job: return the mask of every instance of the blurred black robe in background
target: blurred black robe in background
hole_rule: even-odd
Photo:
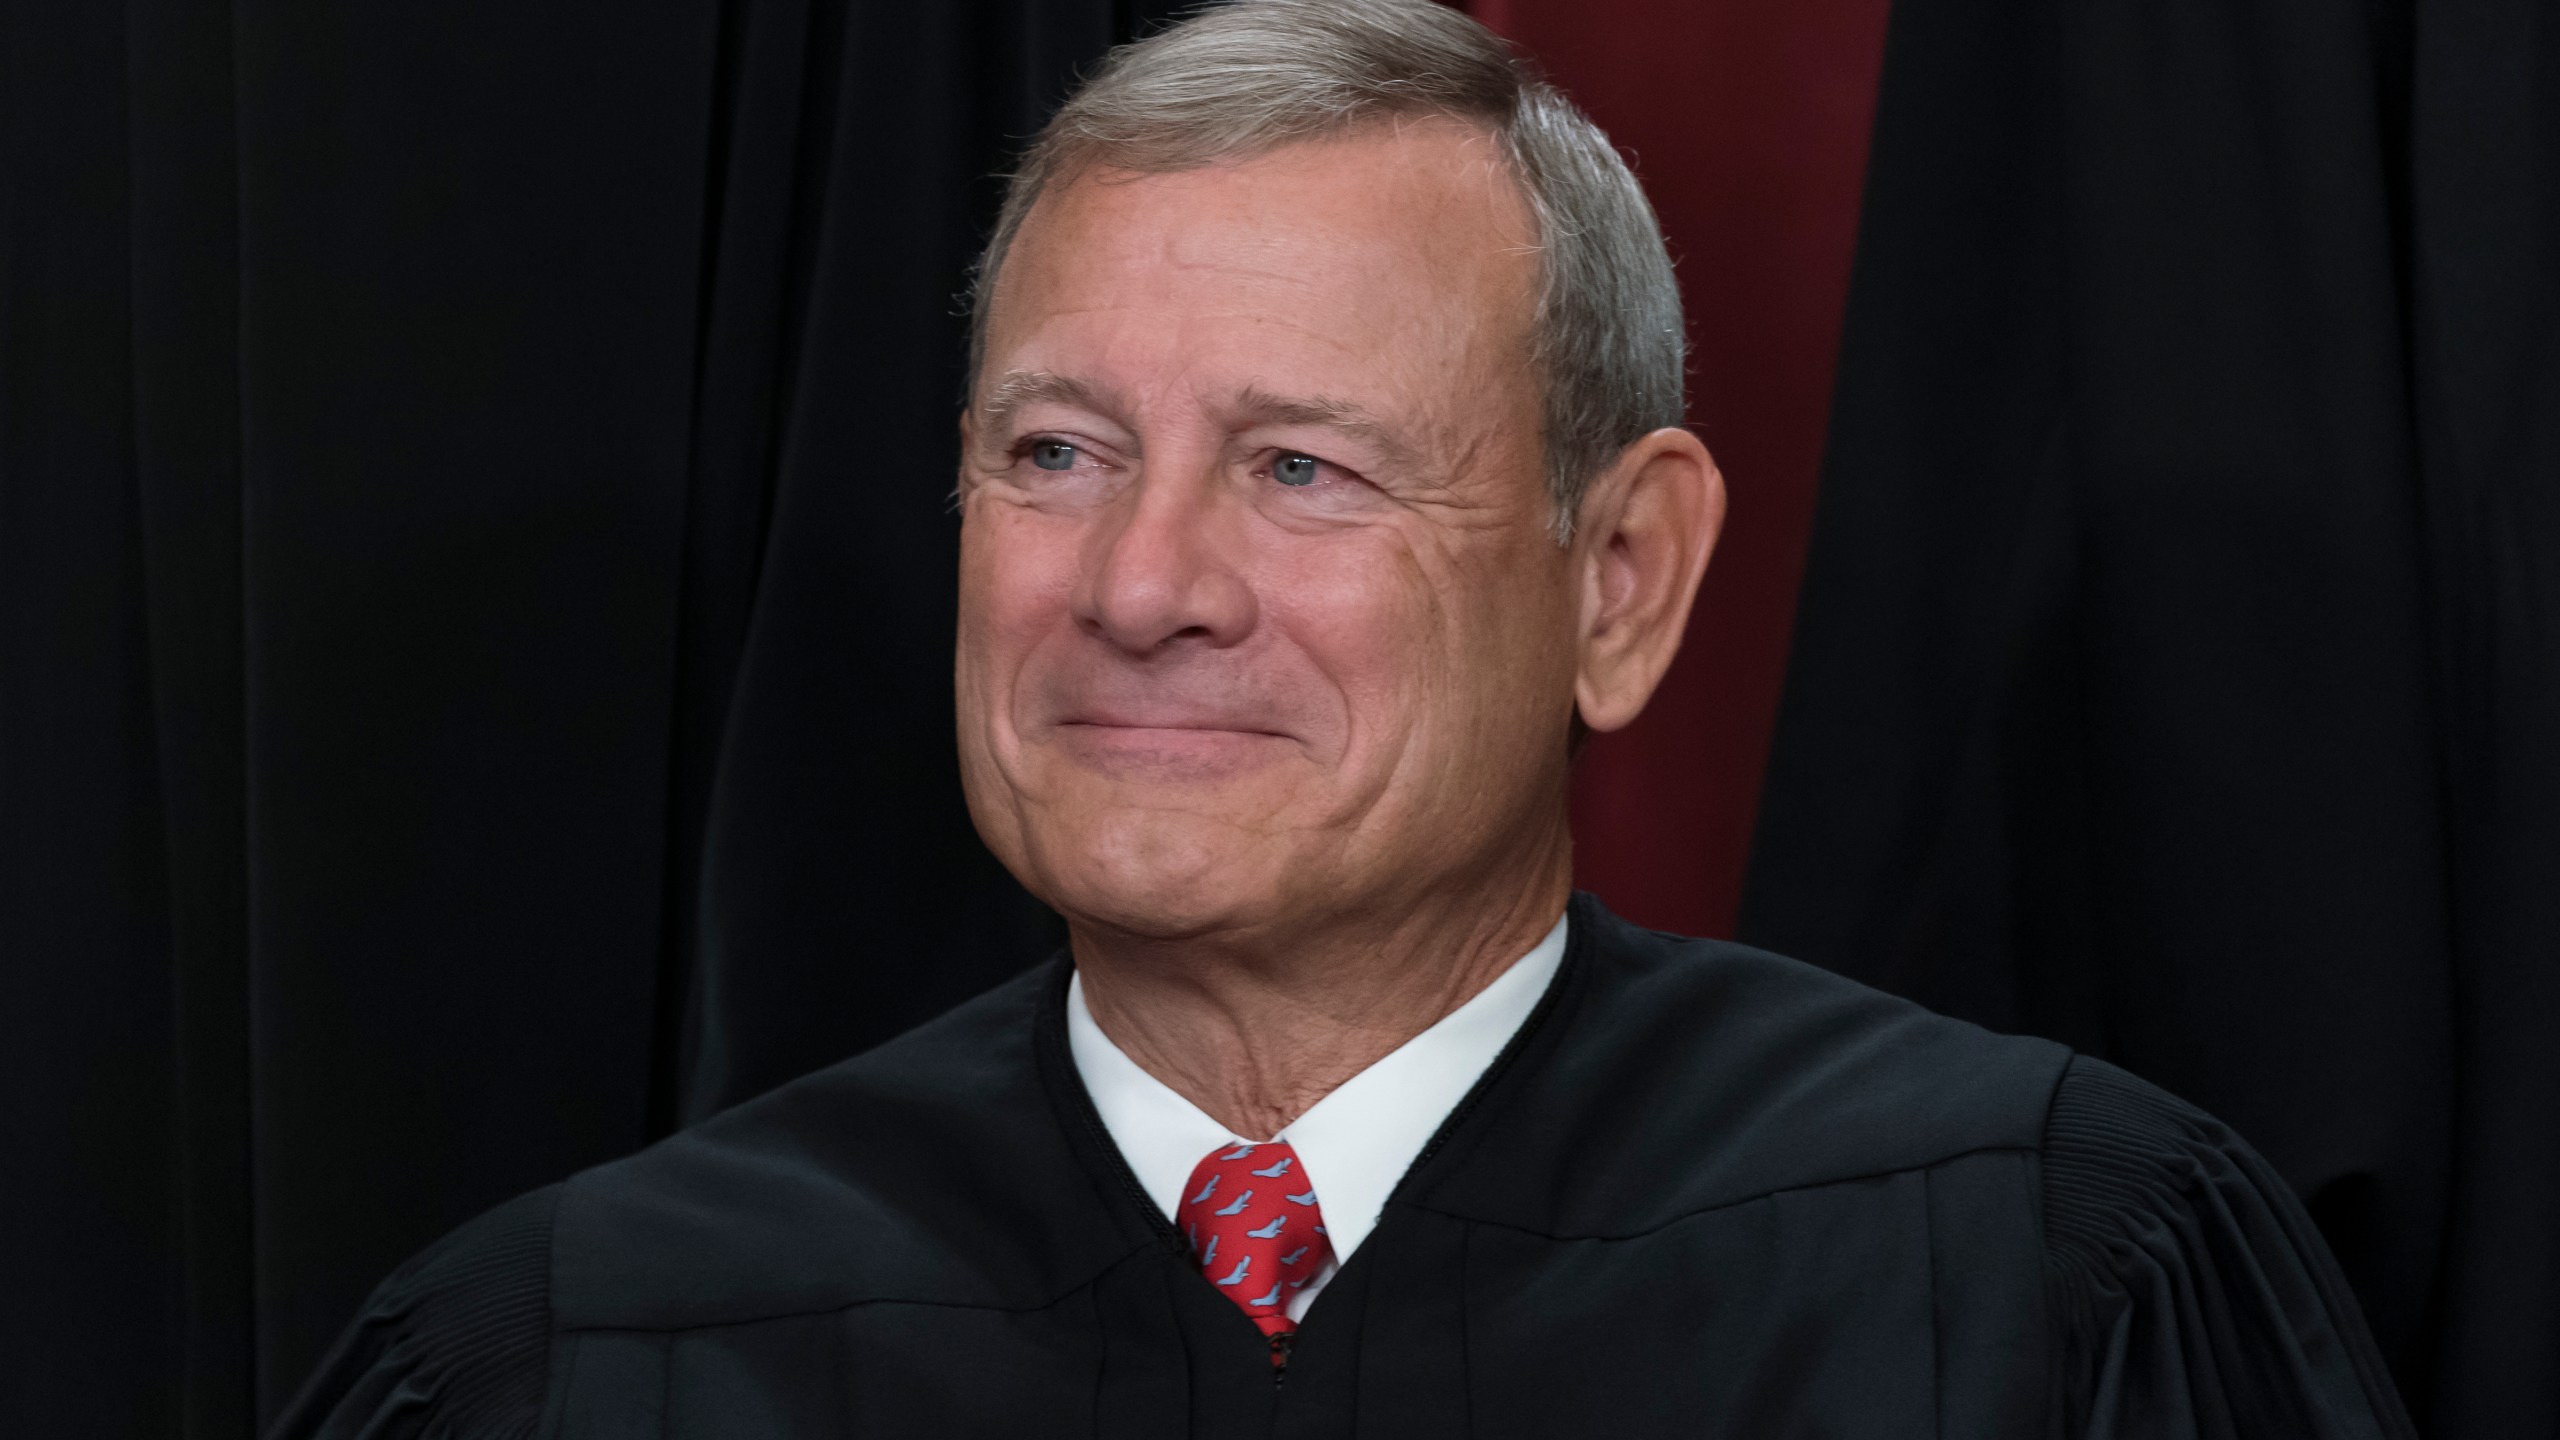
[[[1900,0],[1893,16],[1819,512],[1743,913],[1742,935],[1998,1028],[2045,1034],[2115,1061],[2233,1123],[2303,1195],[2357,1288],[2423,1429],[2446,1440],[2552,1440],[2560,1424],[2560,14],[2545,0]]]

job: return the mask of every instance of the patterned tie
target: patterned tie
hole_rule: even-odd
[[[1212,1152],[1196,1164],[1176,1218],[1205,1276],[1246,1313],[1271,1341],[1274,1366],[1282,1364],[1296,1323],[1286,1315],[1288,1301],[1317,1275],[1333,1254],[1315,1193],[1287,1142],[1274,1141],[1257,1144],[1239,1143]]]

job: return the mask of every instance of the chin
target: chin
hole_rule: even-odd
[[[1035,844],[1036,892],[1067,917],[1152,939],[1177,940],[1266,921],[1280,907],[1279,858],[1270,839],[1191,816],[1158,812],[1128,812],[1081,825]]]

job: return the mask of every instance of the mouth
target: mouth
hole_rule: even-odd
[[[1170,735],[1227,735],[1289,738],[1281,732],[1241,723],[1141,720],[1076,717],[1055,722],[1060,731],[1119,732]]]
[[[1209,779],[1259,765],[1280,753],[1273,747],[1292,744],[1292,736],[1239,723],[1164,722],[1133,723],[1123,719],[1078,718],[1057,722],[1052,733],[1060,748],[1087,765],[1106,771],[1168,779]]]
[[[1054,726],[1063,731],[1124,732],[1169,735],[1229,735],[1292,738],[1268,725],[1266,716],[1213,704],[1152,703],[1123,704],[1092,697],[1079,704],[1061,706]]]

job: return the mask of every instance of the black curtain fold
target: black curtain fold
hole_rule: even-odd
[[[2414,45],[2412,277],[2422,532],[2427,542],[2451,899],[2458,1084],[2439,1407],[2446,1433],[2560,1433],[2560,1198],[2560,810],[2560,199],[2560,18],[2532,5],[2440,0],[2421,9]]]
[[[464,5],[368,12],[295,0],[131,0],[125,7],[10,7],[0,39],[0,945],[10,990],[0,1021],[10,1179],[0,1186],[0,1428],[13,1434],[246,1436],[281,1404],[375,1280],[411,1251],[484,1207],[905,1028],[1044,952],[1055,924],[982,853],[960,805],[951,756],[952,469],[966,267],[994,213],[997,172],[1085,63],[1169,7],[1082,0],[741,0],[649,9]]]
[[[138,1356],[150,1383],[121,1393],[127,1404],[160,1398],[175,1379],[180,1424],[196,1433],[220,1433],[253,1405],[254,1287],[250,1129],[251,1024],[247,939],[244,639],[241,508],[237,203],[230,171],[237,141],[228,26],[210,7],[150,0],[125,10],[127,208],[125,244],[101,247],[126,263],[132,316],[127,364],[134,411],[132,473],[140,496],[156,764],[166,861],[165,990],[176,1032],[166,1111],[174,1129],[161,1173],[134,1198],[164,1186],[172,1242],[188,1263],[175,1268],[175,1356]],[[61,684],[61,675],[20,672],[28,684]],[[189,244],[153,243],[165,236],[190,236]]]
[[[2560,1434],[2560,1260],[2551,1217],[2560,1186],[2560,967],[2560,512],[2560,365],[2554,361],[2560,34],[2534,0],[2431,0],[2347,7],[2293,0],[2128,0],[2058,9],[2008,0],[1902,0],[1893,19],[1819,513],[1744,911],[1743,934],[2002,1028],[2045,1032],[2122,1063],[2232,1120],[2296,1186],[2344,1262],[2422,1424],[2447,1437]]]

